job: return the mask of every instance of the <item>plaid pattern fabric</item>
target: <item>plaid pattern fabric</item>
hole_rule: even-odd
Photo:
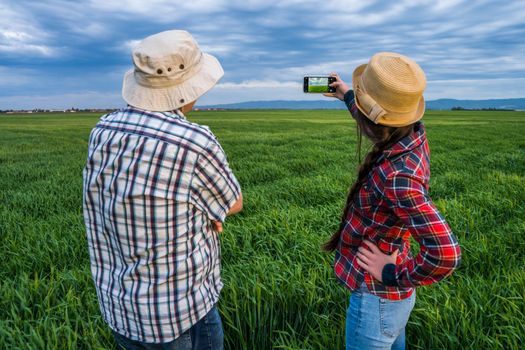
[[[218,300],[221,288],[219,240],[211,221],[224,221],[226,214],[239,197],[240,188],[228,165],[224,152],[215,137],[208,128],[187,121],[184,117],[169,112],[149,112],[129,107],[122,110],[103,116],[90,135],[88,157],[84,172],[84,215],[93,277],[102,315],[113,330],[131,339],[154,343],[167,342],[176,338],[205,316]]]
[[[429,172],[429,149],[423,124],[418,121],[413,132],[385,151],[380,157],[346,214],[346,218],[339,245],[336,251],[334,270],[339,280],[351,290],[357,290],[364,281],[371,293],[386,299],[399,300],[410,297],[415,286],[427,285],[438,281],[451,274],[460,262],[460,247],[450,228],[428,195]],[[357,249],[365,239],[375,242],[382,251],[390,253],[399,248],[399,254],[396,261],[395,278],[398,286],[387,286],[375,279],[360,267],[356,257]],[[410,234],[420,244],[420,251],[416,257],[411,257],[409,238]]]

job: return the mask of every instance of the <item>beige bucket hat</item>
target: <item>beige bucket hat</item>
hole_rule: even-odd
[[[175,110],[197,99],[213,87],[224,74],[222,67],[216,58],[201,51],[196,41],[187,31],[179,30],[170,30],[153,35],[142,40],[132,52],[132,57],[134,68],[126,72],[123,83],[122,96],[128,104],[138,108],[153,111],[168,111]]]
[[[409,125],[419,120],[423,117],[425,109],[425,102],[422,94],[426,87],[426,79],[425,74],[418,64],[409,58],[400,54],[388,52],[381,52],[374,55],[367,64],[359,66],[354,70],[352,82],[357,108],[376,124],[397,127]]]

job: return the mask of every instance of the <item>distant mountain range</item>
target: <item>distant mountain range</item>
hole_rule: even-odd
[[[274,100],[270,101],[251,101],[238,103],[198,106],[198,108],[244,109],[345,109],[344,105],[341,101],[333,100]],[[445,99],[432,100],[426,102],[427,109],[436,110],[448,110],[456,107],[460,107],[466,109],[487,109],[491,108],[502,109],[506,109],[525,110],[525,98],[515,98],[513,99],[500,99],[478,100],[467,100]]]

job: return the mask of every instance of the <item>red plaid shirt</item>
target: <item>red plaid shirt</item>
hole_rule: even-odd
[[[356,290],[364,281],[372,294],[388,299],[397,300],[408,298],[416,286],[427,285],[438,281],[451,274],[460,262],[460,247],[450,228],[428,195],[429,171],[429,149],[423,124],[419,121],[411,134],[384,151],[358,193],[347,214],[339,245],[336,252],[334,269],[337,276],[350,290]],[[357,250],[365,238],[376,243],[383,252],[390,253],[399,248],[393,279],[398,286],[387,286],[375,279],[360,267],[356,258]],[[420,251],[416,257],[412,257],[408,239],[410,235],[420,244]]]

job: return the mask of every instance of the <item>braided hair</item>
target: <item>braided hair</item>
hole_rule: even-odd
[[[370,120],[356,107],[355,103],[351,103],[350,111],[357,124],[357,148],[360,162],[361,147],[363,134],[372,141],[373,146],[359,167],[357,178],[350,189],[347,198],[346,203],[338,230],[333,234],[329,240],[322,245],[322,249],[326,251],[331,252],[335,250],[339,244],[341,233],[345,225],[347,216],[355,197],[371,171],[385,149],[394,144],[411,133],[413,129],[414,124],[401,127],[392,127],[375,124]]]

